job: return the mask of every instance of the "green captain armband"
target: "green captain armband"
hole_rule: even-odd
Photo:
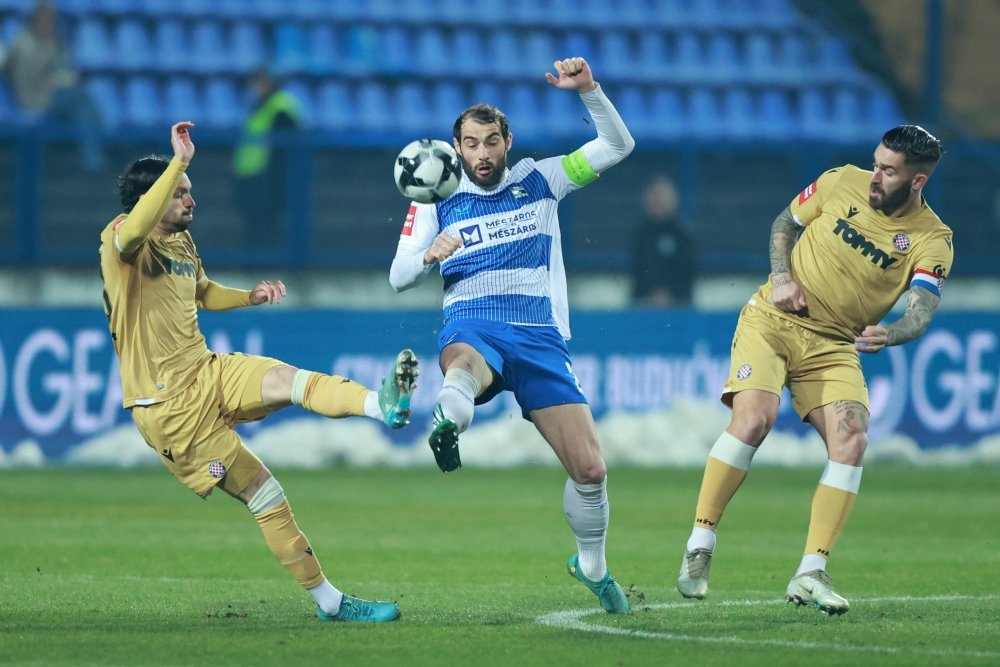
[[[581,148],[562,158],[562,165],[567,175],[573,183],[581,187],[593,182],[599,178],[599,174],[595,172],[588,162]]]

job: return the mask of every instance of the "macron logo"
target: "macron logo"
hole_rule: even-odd
[[[415,217],[416,209],[415,205],[411,205],[409,209],[403,224],[401,235],[412,236]]]

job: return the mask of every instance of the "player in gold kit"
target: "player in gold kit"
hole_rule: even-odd
[[[952,234],[925,202],[921,192],[944,151],[939,141],[920,126],[903,125],[886,132],[875,152],[872,172],[849,165],[827,171],[798,195],[772,224],[770,250],[771,276],[742,310],[733,340],[730,373],[723,391],[723,402],[732,408],[731,422],[709,451],[693,527],[676,585],[683,596],[701,599],[707,595],[710,564],[716,541],[716,529],[725,509],[746,476],[752,457],[775,422],[782,386],[788,385],[795,411],[818,431],[826,443],[828,461],[814,496],[804,556],[786,591],[787,600],[832,614],[847,612],[850,603],[834,591],[825,565],[846,522],[859,488],[869,420],[869,401],[858,352],[877,353],[886,346],[903,344],[924,334],[940,301],[940,290],[953,262]],[[905,291],[910,290],[905,315],[886,327],[878,324]]]
[[[313,597],[321,620],[377,622],[395,620],[401,614],[396,603],[364,600],[340,593],[325,577],[309,543],[297,526],[280,484],[231,428],[237,423],[257,420],[292,404],[328,417],[369,416],[397,429],[408,423],[410,396],[416,385],[417,359],[409,349],[399,352],[390,377],[377,393],[345,378],[295,368],[275,359],[239,354],[215,354],[209,350],[198,324],[196,308],[218,311],[280,302],[286,291],[281,281],[262,281],[249,291],[225,287],[207,278],[189,231],[195,209],[191,181],[185,172],[196,151],[189,133],[194,124],[184,121],[171,126],[172,160],[154,155],[134,161],[118,179],[118,189],[125,210],[102,231],[100,248],[105,308],[120,367],[124,408],[129,409],[141,435],[180,482],[205,499],[217,485],[249,507],[274,555]]]

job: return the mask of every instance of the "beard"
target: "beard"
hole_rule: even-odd
[[[901,207],[906,202],[909,195],[909,188],[905,186],[901,186],[896,190],[888,193],[883,190],[881,186],[873,186],[880,194],[877,198],[869,194],[869,204],[873,209],[880,210],[886,215],[890,215]]]
[[[488,189],[497,185],[503,179],[507,166],[506,153],[498,159],[496,163],[486,163],[493,168],[489,173],[484,176],[480,176],[475,170],[480,164],[472,165],[463,158],[462,161],[464,170],[469,179],[480,188]]]

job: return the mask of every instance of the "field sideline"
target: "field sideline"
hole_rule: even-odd
[[[997,466],[928,469],[877,464],[866,468],[861,495],[829,568],[839,591],[853,603],[849,614],[834,618],[780,602],[804,543],[809,504],[820,470],[755,467],[722,524],[709,601],[683,601],[673,587],[701,476],[700,470],[615,468],[608,478],[613,510],[608,565],[631,594],[634,611],[630,617],[611,617],[598,610],[596,598],[565,573],[565,561],[575,548],[560,509],[564,474],[554,467],[495,470],[464,469],[446,477],[434,470],[362,469],[276,472],[333,584],[352,594],[399,601],[404,619],[391,625],[362,627],[319,623],[308,597],[271,557],[254,522],[241,505],[219,493],[206,504],[180,487],[164,469],[124,471],[63,469],[0,471],[0,664],[72,665],[477,664],[545,665],[779,664],[1000,665],[1000,510]]]

